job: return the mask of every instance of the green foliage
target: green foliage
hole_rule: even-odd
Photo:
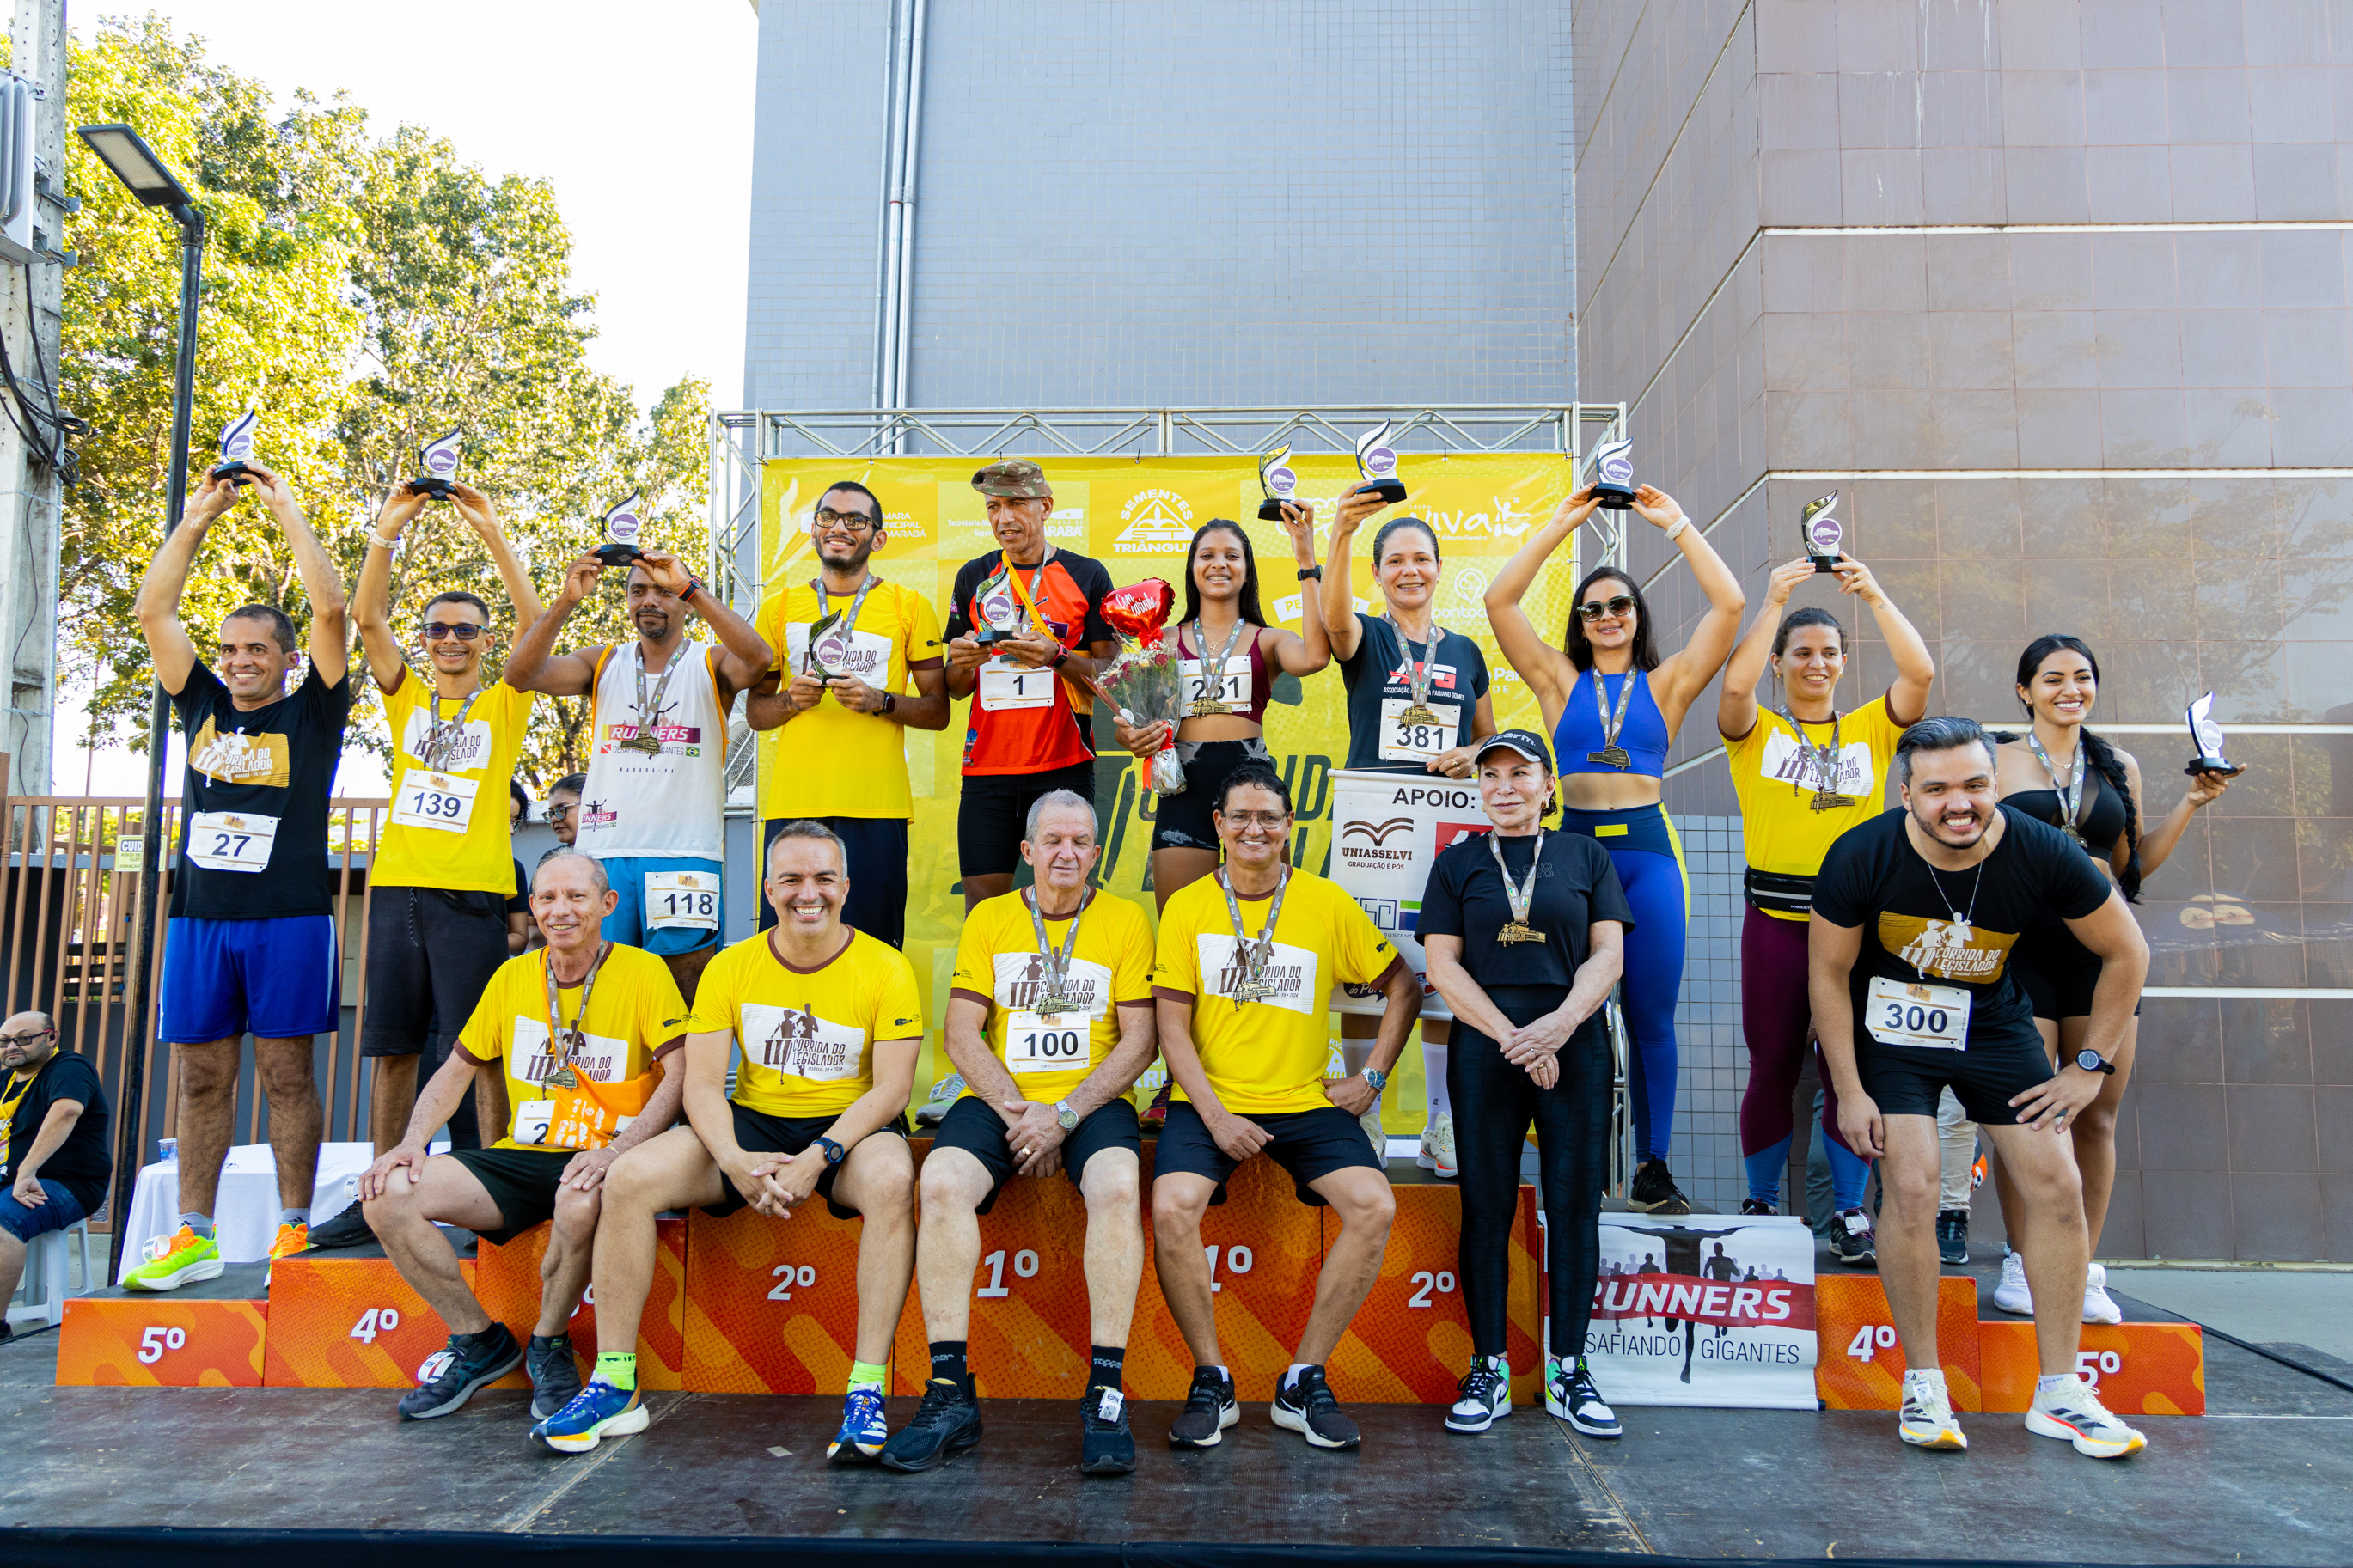
[[[193,191],[206,222],[192,463],[201,472],[219,428],[248,406],[263,413],[259,458],[287,476],[349,583],[356,580],[367,528],[388,489],[417,473],[418,447],[455,425],[465,432],[460,477],[490,494],[543,595],[553,595],[568,561],[596,542],[595,515],[634,485],[647,491],[647,543],[704,558],[708,384],[681,381],[640,419],[628,388],[587,365],[594,300],[572,287],[567,229],[546,184],[513,176],[492,180],[444,141],[410,126],[376,137],[361,110],[300,93],[279,113],[265,86],[206,60],[202,47],[153,16],[105,23],[73,52],[69,78],[72,124],[118,121],[134,126]],[[168,475],[179,244],[175,225],[137,204],[78,141],[71,141],[67,187],[86,204],[68,233],[83,263],[66,275],[63,402],[95,427],[77,447],[81,479],[69,494],[62,550],[60,636],[68,661],[93,683],[92,721],[101,731],[146,708],[150,662],[130,612],[139,576],[162,538]],[[250,500],[215,527],[191,581],[183,613],[198,635],[235,605],[259,598],[305,614],[289,551]],[[504,595],[478,540],[446,506],[412,526],[396,581],[395,626],[411,627],[432,593],[462,586],[501,606]],[[550,704],[523,755],[524,774],[541,781],[586,765],[577,703]],[[571,619],[570,645],[628,637],[616,584]],[[371,696],[361,702],[353,742],[385,749],[381,715]],[[522,629],[502,624],[502,647]]]

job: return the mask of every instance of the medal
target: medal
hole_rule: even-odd
[[[421,763],[427,772],[440,773],[449,771],[447,764],[462,732],[471,708],[482,694],[480,687],[466,698],[455,718],[446,722],[440,719],[438,690],[429,695],[428,732]]]
[[[809,583],[817,597],[818,618],[810,627],[804,660],[805,672],[817,674],[821,679],[837,679],[836,672],[828,667],[820,650],[821,634],[826,641],[838,641],[841,654],[846,658],[860,614],[871,589],[882,580],[870,572],[860,585],[846,612],[832,612],[828,594],[821,577]]]
[[[1621,771],[1630,769],[1632,760],[1630,753],[1616,742],[1625,721],[1636,679],[1636,672],[1630,668],[1624,675],[1613,714],[1606,701],[1603,676],[1597,667],[1592,672],[1596,708],[1605,742],[1604,749],[1587,753],[1588,762]]]
[[[1435,652],[1440,634],[1433,620],[1430,637],[1425,643],[1425,658],[1418,660],[1413,658],[1412,646],[1389,612],[1385,608],[1382,617],[1397,637],[1408,661],[1410,704],[1398,714],[1397,721],[1401,726],[1435,725],[1441,722],[1440,716],[1428,706],[1428,698],[1434,678]]]
[[[1513,918],[1501,928],[1495,940],[1502,944],[1546,942],[1545,933],[1533,928],[1529,921],[1545,834],[1540,827],[1536,832],[1528,871],[1523,883],[1515,886],[1501,854],[1498,833],[1489,833],[1488,840]]]
[[[551,1074],[545,1081],[548,1087],[560,1089],[570,1090],[577,1088],[579,1079],[572,1068],[566,1065]]]
[[[1844,795],[1838,790],[1842,754],[1841,743],[1841,720],[1834,710],[1830,721],[1832,732],[1827,746],[1817,746],[1810,742],[1801,724],[1787,706],[1773,710],[1791,728],[1803,771],[1812,773],[1817,783],[1807,805],[1816,813],[1858,805],[1859,797]]]
[[[2030,727],[2027,739],[2031,752],[2051,779],[2060,805],[2060,817],[2057,824],[2078,847],[2090,851],[2076,823],[2084,784],[2083,747],[2080,739],[2071,764],[2069,780],[2063,785],[2050,757],[2039,738]]]
[[[1060,951],[1050,941],[1034,887],[1024,891],[1024,901],[1031,917],[1039,951],[1044,961],[1046,974],[1043,991],[1029,1010],[1044,1016],[1087,1011],[1089,1004],[1070,994],[1068,973],[1083,910],[1092,902],[1092,889],[1082,894],[1080,907],[1070,918],[1070,925]]]
[[[1246,934],[1237,896],[1232,889],[1229,868],[1221,866],[1217,878],[1225,896],[1236,943],[1235,961],[1242,969],[1242,976],[1229,984],[1223,994],[1236,1004],[1238,1011],[1246,1002],[1260,1001],[1276,994],[1278,988],[1265,977],[1265,969],[1274,944],[1274,933],[1287,889],[1289,870],[1286,866],[1273,895],[1261,937],[1254,941]]]
[[[636,722],[634,735],[618,742],[619,748],[650,756],[659,756],[662,742],[656,731],[656,722],[663,710],[663,698],[686,650],[684,643],[675,651],[655,686],[649,702],[647,691],[642,643],[633,650],[636,660],[635,678]]]
[[[543,957],[543,973],[545,984],[551,1055],[562,1050],[556,1068],[544,1079],[543,1086],[552,1090],[575,1090],[581,1081],[573,1063],[585,1038],[585,1020],[591,995],[603,963],[612,949],[612,942],[603,942],[583,981],[579,1008],[570,1026],[565,1024],[561,1015],[559,984],[550,953]]]
[[[1229,715],[1236,711],[1221,700],[1208,695],[1210,691],[1223,692],[1227,664],[1247,623],[1239,616],[1213,666],[1207,660],[1207,643],[1201,620],[1197,616],[1193,629],[1197,649],[1203,657],[1203,696],[1189,704],[1187,714],[1190,717]]]

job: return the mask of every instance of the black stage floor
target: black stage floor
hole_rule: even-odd
[[[1890,1415],[1630,1409],[1621,1443],[1590,1444],[1526,1407],[1482,1438],[1450,1436],[1433,1408],[1356,1405],[1367,1446],[1352,1457],[1313,1452],[1251,1405],[1219,1450],[1177,1455],[1164,1446],[1173,1404],[1134,1405],[1141,1466],[1131,1479],[1083,1479],[1076,1472],[1076,1411],[1061,1404],[991,1402],[982,1446],[923,1477],[828,1467],[822,1457],[839,1400],[657,1394],[650,1431],[576,1459],[546,1455],[526,1443],[524,1394],[487,1393],[458,1415],[421,1425],[396,1421],[390,1391],[56,1389],[54,1332],[0,1346],[0,1525],[1114,1542],[1200,1542],[1459,1550],[1502,1546],[1726,1558],[1907,1558],[2042,1562],[2343,1563],[2353,1538],[2353,1394],[2217,1341],[2208,1342],[2209,1415],[2147,1421],[2152,1447],[2133,1461],[2104,1465],[2024,1432],[2015,1415],[1965,1417],[1971,1450],[1934,1456],[1901,1447]],[[2134,1317],[2167,1317],[2111,1286]],[[890,1401],[894,1425],[914,1402]]]

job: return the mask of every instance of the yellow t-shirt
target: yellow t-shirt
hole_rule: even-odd
[[[828,692],[817,706],[761,736],[758,812],[765,820],[832,816],[889,818],[912,816],[912,795],[904,750],[906,730],[895,718],[850,711]],[[905,697],[910,693],[909,668],[938,666],[944,658],[937,614],[923,595],[884,579],[870,591],[847,645],[828,650],[826,668],[856,676],[876,689]],[[776,652],[779,679],[787,684],[804,667],[809,626],[819,617],[816,590],[804,579],[766,598],[758,611],[754,626]],[[854,596],[828,595],[829,608],[846,615]]]
[[[406,670],[398,685],[383,698],[393,741],[392,805],[383,826],[370,876],[371,886],[425,887],[512,895],[514,879],[508,791],[535,697],[500,681],[482,689],[468,710],[464,699],[440,700],[440,721],[449,726],[465,708],[465,723],[458,726],[444,769],[436,773],[424,765],[431,731],[432,682]]]
[[[1016,891],[983,900],[965,921],[951,985],[955,994],[989,1006],[986,1030],[992,1050],[1004,1061],[1025,1099],[1051,1104],[1063,1099],[1112,1054],[1120,1037],[1119,1005],[1152,999],[1153,937],[1147,919],[1136,904],[1098,889],[1082,910],[1066,979],[1068,996],[1086,1002],[1085,1010],[1042,1015],[1030,1010],[1044,989],[1045,965],[1023,892]],[[1067,936],[1070,921],[1049,919],[1045,922],[1048,942],[1059,948]]]
[[[687,1026],[691,1033],[732,1031],[744,1052],[733,1100],[746,1108],[782,1117],[804,1118],[836,1114],[872,1088],[872,1047],[877,1041],[920,1038],[923,1032],[922,1006],[912,967],[901,952],[865,932],[853,932],[849,945],[824,965],[807,973],[789,968],[776,957],[766,932],[731,945],[712,961],[702,975]]]
[[[1226,1110],[1239,1114],[1298,1112],[1328,1106],[1322,1081],[1327,1060],[1329,993],[1335,984],[1373,985],[1398,961],[1398,954],[1352,897],[1331,880],[1293,869],[1263,978],[1276,988],[1269,998],[1238,1004],[1226,996],[1244,974],[1223,889],[1215,875],[1199,879],[1174,895],[1162,912],[1153,984],[1156,993],[1194,1003],[1190,1035],[1211,1086]],[[1239,900],[1244,931],[1252,940],[1263,935],[1271,898]]]
[[[502,1062],[512,1117],[506,1133],[494,1147],[553,1152],[603,1148],[641,1110],[659,1082],[658,1059],[685,1038],[688,1011],[666,963],[658,955],[616,942],[597,971],[584,1016],[578,985],[561,988],[558,1000],[565,1026],[584,1037],[576,1051],[553,1050],[545,988],[546,949],[510,958],[495,972],[458,1039],[458,1049],[479,1065]],[[569,1090],[548,1084],[567,1055],[578,1084]]]
[[[1810,807],[1816,780],[1798,752],[1795,732],[1785,719],[1760,705],[1757,722],[1747,736],[1725,742],[1729,770],[1741,812],[1747,865],[1761,871],[1809,877],[1818,874],[1831,845],[1848,829],[1876,818],[1885,808],[1884,796],[1895,747],[1905,728],[1890,718],[1885,695],[1838,718],[1839,790],[1855,804],[1817,812]],[[1815,747],[1831,742],[1831,725],[1808,723],[1805,739]],[[1776,918],[1803,922],[1804,913],[1767,910]]]

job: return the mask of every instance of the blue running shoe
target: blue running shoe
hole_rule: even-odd
[[[889,1439],[882,1397],[878,1390],[860,1388],[847,1394],[842,1425],[828,1448],[828,1459],[839,1463],[869,1463],[878,1458]]]
[[[593,1450],[606,1436],[618,1436],[645,1431],[650,1419],[637,1390],[623,1391],[600,1379],[594,1379],[556,1413],[533,1426],[529,1436],[534,1443],[560,1454],[579,1454]]]

